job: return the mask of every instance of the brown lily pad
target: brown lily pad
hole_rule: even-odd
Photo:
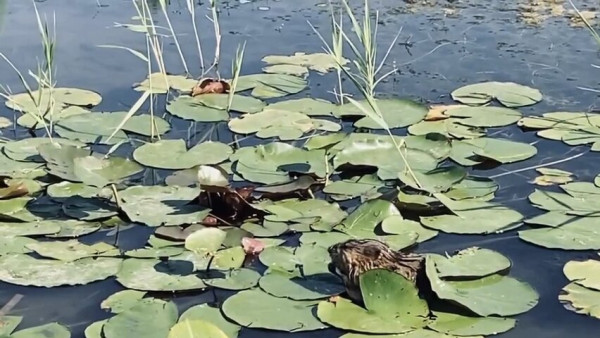
[[[219,94],[228,93],[230,89],[229,83],[223,80],[216,79],[212,78],[203,78],[198,83],[192,90],[191,97],[204,94],[215,93]]]

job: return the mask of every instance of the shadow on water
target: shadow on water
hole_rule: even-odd
[[[390,41],[402,26],[400,42],[390,58],[400,69],[400,73],[384,82],[378,89],[381,93],[439,103],[450,102],[448,93],[464,84],[487,80],[512,81],[536,87],[546,95],[542,103],[520,110],[526,115],[537,115],[549,111],[587,111],[598,104],[598,95],[577,87],[599,88],[598,73],[589,65],[597,60],[597,50],[584,29],[569,26],[568,19],[554,16],[535,26],[518,16],[521,7],[531,1],[474,1],[433,1],[434,5],[422,8],[397,4],[399,0],[377,0],[371,6],[380,8],[380,42]],[[144,51],[145,45],[141,35],[112,27],[115,22],[128,23],[135,12],[129,0],[99,0],[100,8],[95,1],[39,2],[40,11],[48,13],[56,12],[58,41],[57,58],[59,85],[91,89],[103,94],[104,99],[97,111],[127,110],[138,98],[130,85],[145,78],[145,64],[125,52],[96,48],[102,44],[116,44]],[[434,240],[420,245],[418,252],[450,252],[470,246],[479,246],[499,251],[512,260],[511,275],[530,283],[540,293],[540,303],[531,311],[519,317],[518,327],[498,337],[589,337],[591,332],[600,332],[600,321],[564,310],[557,299],[560,289],[568,283],[561,269],[568,260],[592,258],[592,253],[549,250],[527,244],[518,239],[515,230],[503,234],[491,236],[462,236],[442,234]],[[244,75],[261,71],[260,59],[267,54],[291,54],[298,51],[316,52],[321,50],[320,42],[307,25],[308,19],[328,37],[329,17],[324,1],[312,0],[255,1],[224,1],[221,16],[223,32],[223,65],[229,65],[237,44],[247,40],[247,49],[242,71]],[[16,292],[26,295],[12,312],[24,316],[23,327],[57,321],[69,326],[74,337],[82,337],[84,328],[93,321],[109,317],[98,305],[109,295],[123,288],[113,279],[82,286],[47,289],[21,287],[3,284],[0,290],[0,304],[5,304]],[[0,0],[0,48],[21,70],[34,67],[40,46],[30,2]],[[538,155],[531,160],[494,168],[479,168],[471,170],[474,175],[490,176],[568,157],[588,150],[538,138],[534,134],[513,127],[488,131],[499,136],[536,144]],[[529,216],[540,213],[526,201],[534,186],[530,184],[536,174],[530,170],[496,178],[501,190],[497,192],[497,200]],[[171,1],[169,9],[176,31],[180,32],[192,69],[198,69],[185,1]],[[560,163],[557,168],[574,172],[578,180],[589,181],[598,173],[599,153],[590,153],[576,161]],[[206,302],[219,303],[232,293],[224,291],[176,294],[172,296],[182,312],[190,306]],[[120,233],[119,243],[123,249],[141,248],[154,230],[146,227],[134,227]],[[333,78],[312,74],[310,80],[310,96],[332,100]],[[173,120],[174,128],[168,137],[186,137],[190,132],[200,139],[207,129],[181,120]],[[203,20],[200,26],[205,50],[210,51],[214,48],[211,24]],[[4,64],[0,64],[0,82],[19,89],[18,81]],[[285,335],[297,337],[337,337],[341,332],[333,330]],[[242,329],[241,337],[281,337],[282,333]],[[173,48],[166,48],[167,68],[175,72],[181,68]],[[99,232],[85,239],[114,241],[114,234]],[[26,131],[18,129],[2,135],[14,138],[27,137]],[[190,266],[161,266],[161,269],[188,271]],[[202,17],[209,12],[205,0],[198,10]],[[0,115],[13,118],[12,112],[0,106]],[[226,127],[219,127],[219,134],[229,142]],[[228,77],[229,66],[222,69]],[[250,139],[244,145],[258,142]],[[158,0],[153,8],[158,12]]]

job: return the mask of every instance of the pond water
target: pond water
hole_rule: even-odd
[[[538,104],[520,109],[524,116],[534,116],[551,111],[593,111],[600,102],[598,94],[581,88],[600,88],[599,70],[591,66],[599,60],[598,47],[584,28],[572,24],[567,14],[529,19],[524,14],[533,12],[550,13],[534,1],[518,0],[496,1],[488,0],[426,1],[409,4],[396,0],[373,0],[370,5],[379,11],[379,33],[380,51],[402,29],[397,45],[390,54],[388,64],[397,66],[399,70],[376,89],[381,95],[409,98],[428,103],[451,103],[450,92],[464,85],[484,81],[509,81],[538,88],[545,98]],[[102,45],[118,45],[144,51],[146,44],[142,34],[115,27],[115,23],[129,23],[136,12],[130,0],[69,1],[40,1],[36,3],[41,13],[56,17],[56,67],[59,86],[89,89],[102,94],[103,102],[94,111],[127,111],[140,96],[131,86],[147,77],[146,63],[125,51],[98,47]],[[512,260],[511,276],[531,284],[540,295],[539,305],[519,317],[516,328],[498,336],[505,337],[588,337],[600,331],[600,320],[565,310],[556,297],[568,281],[561,272],[565,262],[596,257],[595,252],[551,250],[529,244],[519,239],[515,230],[489,236],[444,234],[419,245],[416,251],[443,253],[474,246],[496,250]],[[221,67],[223,77],[230,77],[230,65],[237,46],[246,41],[242,74],[261,73],[264,55],[290,55],[296,52],[322,52],[322,44],[309,25],[308,20],[328,38],[330,26],[329,10],[322,0],[264,0],[232,1],[221,3],[222,54]],[[599,154],[589,151],[589,145],[573,146],[541,138],[514,126],[488,129],[488,134],[535,145],[539,152],[533,159],[492,168],[469,169],[472,174],[487,177],[494,176],[500,187],[495,200],[530,217],[540,213],[526,199],[536,188],[531,182],[538,175],[534,170],[508,172],[559,160],[585,152],[584,156],[552,166],[573,172],[577,181],[591,181],[598,173]],[[0,304],[5,304],[17,293],[25,296],[9,313],[24,316],[21,328],[56,321],[67,326],[74,337],[83,337],[83,330],[92,322],[111,316],[98,306],[110,294],[123,289],[113,278],[82,286],[46,288],[23,287],[2,283],[0,290]],[[20,70],[33,69],[42,50],[31,1],[0,0],[0,49]],[[192,73],[199,74],[199,63],[185,0],[172,0],[168,10]],[[286,98],[309,96],[334,101],[331,91],[337,80],[333,73],[324,76],[310,73],[309,90]],[[172,298],[182,311],[191,306],[206,302],[220,302],[233,293],[218,291],[156,296]],[[212,24],[203,16],[211,14],[208,0],[197,4],[199,30],[207,59],[211,60],[214,47]],[[166,138],[189,138],[191,145],[200,140],[209,127],[201,123],[191,128],[188,121],[172,119],[173,129]],[[141,248],[154,229],[137,225],[120,233],[120,249]],[[0,82],[16,92],[22,91],[19,80],[5,62],[0,62]],[[164,55],[169,72],[178,74],[183,72],[175,47],[167,42]],[[339,337],[342,331],[328,330],[284,335],[303,337]],[[239,337],[280,337],[283,333],[243,329]],[[20,127],[2,129],[3,136],[13,139],[29,137],[28,131]],[[82,238],[85,243],[101,240],[113,241],[116,234],[104,231]],[[227,126],[220,125],[219,129],[222,142],[232,142]],[[166,25],[156,0],[153,11],[158,25]],[[12,119],[15,113],[1,105],[0,115]],[[594,1],[580,1],[577,6],[593,10]],[[259,140],[250,138],[243,145],[257,144]],[[547,1],[561,4],[568,10],[569,2]],[[144,174],[144,184],[155,179]],[[405,135],[405,128],[394,132]],[[120,149],[125,155],[131,150]]]

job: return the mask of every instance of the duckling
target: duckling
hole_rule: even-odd
[[[347,293],[350,299],[358,303],[362,303],[362,295],[360,290],[359,279],[360,275],[365,272],[374,269],[384,269],[396,272],[416,284],[417,276],[422,267],[424,260],[423,256],[416,254],[406,254],[399,251],[394,251],[381,241],[369,239],[362,239],[360,240],[352,239],[347,241],[335,244],[329,247],[328,250],[331,260],[329,269],[341,278],[345,285]]]

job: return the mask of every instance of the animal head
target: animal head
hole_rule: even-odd
[[[385,244],[379,241],[370,239],[358,240],[353,239],[330,246],[328,250],[331,260],[330,268],[338,275],[345,277],[351,276],[368,270],[374,267],[384,259],[393,255],[393,251]]]

